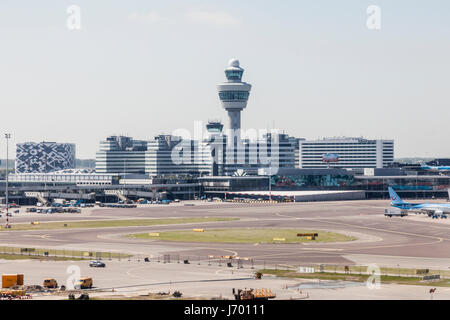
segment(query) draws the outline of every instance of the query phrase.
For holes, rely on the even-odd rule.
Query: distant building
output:
[[[147,141],[134,140],[130,137],[120,136],[109,136],[105,140],[100,142],[100,148],[96,155],[96,173],[145,173],[145,154],[147,150]]]
[[[299,168],[325,168],[329,167],[354,169],[363,168],[383,168],[391,166],[394,161],[394,140],[372,140],[361,138],[327,138],[320,140],[299,140]],[[338,157],[338,161],[331,164],[324,161],[324,154],[336,154]]]
[[[272,168],[275,170],[282,168],[295,168],[295,143],[296,139],[285,134],[281,134],[273,132],[264,134],[261,138],[253,139],[239,139],[233,142],[229,140],[231,138],[222,132],[222,125],[217,122],[210,122],[207,124],[208,136],[203,142],[202,147],[202,156],[205,166],[209,164],[211,166],[210,173],[214,176],[253,175],[257,175],[260,168]]]
[[[118,136],[111,136],[100,142],[100,149],[96,154],[96,173],[103,173],[130,174],[145,174],[151,176],[195,175],[199,175],[210,174],[210,165],[208,159],[204,159],[202,145],[200,142],[193,140],[182,140],[181,137],[169,135],[160,135],[151,140],[147,141],[139,140],[134,140],[130,137]]]
[[[228,137],[221,132],[222,124],[209,122],[207,126],[209,136],[202,140],[183,139],[179,136],[167,135],[159,135],[148,141],[134,140],[130,137],[116,136],[111,136],[100,142],[100,149],[96,154],[96,173],[132,174],[145,174],[152,177],[163,176],[230,176],[242,174],[249,175],[258,175],[258,169],[266,167],[279,168],[295,168],[295,156],[294,147],[290,137],[284,134],[269,133],[260,139],[253,140],[245,139],[239,140],[240,144],[232,146],[227,144]]]
[[[245,153],[243,162],[236,161],[236,163],[225,162],[225,175],[232,175],[241,170],[250,175],[257,175],[260,168],[271,168],[276,171],[285,168],[295,168],[295,150],[290,137],[285,134],[267,133],[260,139],[254,141],[246,139],[242,141],[244,146]]]
[[[15,167],[16,173],[45,173],[60,170],[75,168],[75,144],[66,143],[46,142],[35,143],[33,142],[26,142],[16,144],[16,160]]]
[[[300,168],[300,149],[299,147],[300,141],[304,141],[306,139],[302,138],[288,137],[290,138],[288,138],[293,148],[294,152],[294,167],[296,168]]]
[[[158,135],[153,140],[148,141],[147,148],[145,155],[145,173],[151,176],[189,175],[207,175],[211,174],[211,162],[209,150],[205,148],[201,141],[193,140],[183,140],[181,137],[169,135]]]

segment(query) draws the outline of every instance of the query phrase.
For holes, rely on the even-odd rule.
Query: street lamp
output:
[[[8,209],[9,205],[8,200],[8,173],[9,169],[8,165],[9,159],[8,151],[9,139],[11,138],[11,134],[7,133],[5,133],[6,145],[6,175],[5,173],[6,179],[5,197],[6,209],[6,228],[10,228],[9,223],[9,216]]]

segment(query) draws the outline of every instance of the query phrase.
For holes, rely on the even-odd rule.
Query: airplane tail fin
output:
[[[396,205],[405,203],[398,195],[394,190],[392,187],[390,187],[388,188],[391,201],[391,204]]]

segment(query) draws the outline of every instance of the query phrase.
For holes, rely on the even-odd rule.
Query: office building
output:
[[[295,164],[295,149],[292,138],[285,134],[281,134],[274,132],[264,134],[261,138],[251,139],[239,139],[233,144],[228,135],[224,134],[222,130],[223,125],[218,122],[210,122],[207,124],[208,136],[203,142],[203,162],[204,166],[210,166],[211,175],[216,176],[251,175],[257,175],[260,168],[272,168],[277,171],[280,168],[294,168]]]
[[[152,140],[147,141],[141,140],[135,140],[131,137],[117,136],[111,136],[100,142],[100,148],[96,155],[96,173],[103,173],[128,174],[144,174],[148,176],[202,175],[206,175],[210,174],[211,160],[208,153],[208,149],[204,149],[204,145],[201,141],[191,140],[183,140],[181,137],[169,135],[158,135]]]
[[[140,140],[134,140],[130,137],[120,136],[108,136],[105,140],[100,142],[100,146],[99,150],[96,154],[96,173],[121,173],[125,174],[130,173],[138,173],[145,174],[145,153],[147,150],[147,142]]]
[[[298,168],[346,168],[350,169],[367,168],[384,168],[390,166],[394,161],[394,140],[372,140],[361,138],[350,138],[345,137],[341,138],[327,138],[320,140],[299,140],[299,161]],[[333,163],[325,161],[330,158],[326,155],[333,155]]]
[[[159,135],[147,143],[147,151],[145,154],[145,173],[151,176],[189,175],[207,175],[211,174],[211,161],[208,148],[200,141],[196,140],[183,140],[181,137],[169,135]]]

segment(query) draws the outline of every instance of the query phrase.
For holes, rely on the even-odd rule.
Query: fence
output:
[[[134,255],[115,252],[74,250],[70,249],[51,249],[35,248],[13,247],[0,247],[0,260],[5,255],[12,259],[21,257],[23,258],[57,260],[68,260],[72,259],[81,260],[111,260],[135,262],[149,262],[167,264],[173,263],[184,264],[191,264],[222,267],[240,269],[257,270],[262,269],[269,270],[273,270],[277,273],[282,273],[282,271],[293,272],[306,275],[318,273],[340,275],[369,275],[367,265],[318,264],[278,264],[273,261],[269,261],[244,257],[228,256],[167,254],[156,256],[141,254]],[[401,277],[411,277],[425,279],[450,279],[450,270],[444,270],[415,268],[379,266],[379,271],[381,276]]]
[[[57,260],[66,260],[75,259],[79,260],[86,259],[95,259],[99,260],[106,259],[110,260],[115,259],[119,260],[124,259],[128,259],[132,257],[132,255],[118,252],[90,251],[67,249],[53,249],[37,248],[15,247],[0,246],[0,259],[3,258],[15,259],[20,258],[40,259]]]
[[[277,271],[289,271],[302,274],[314,273],[318,273],[340,275],[358,275],[356,276],[365,275],[371,275],[373,268],[369,269],[369,265],[346,265],[324,264],[304,264],[293,266],[295,265],[278,264],[272,265],[264,263],[264,269],[271,269]],[[417,268],[408,268],[399,266],[395,267],[389,266],[377,266],[379,269],[379,275],[387,277],[400,277],[419,278],[425,280],[450,279],[450,270],[429,269]]]

